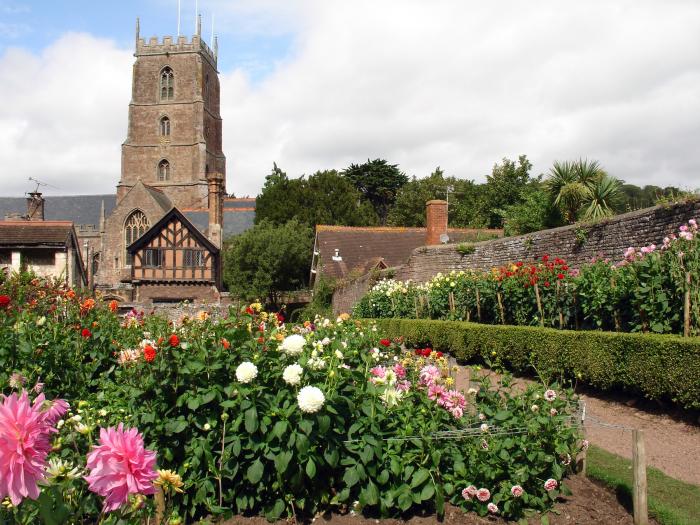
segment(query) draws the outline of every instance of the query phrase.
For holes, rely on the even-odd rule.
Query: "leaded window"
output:
[[[158,163],[157,177],[158,181],[168,181],[170,178],[170,164],[165,158]]]
[[[204,254],[203,250],[189,249],[185,249],[184,252],[183,263],[185,267],[200,267],[204,266]]]
[[[140,210],[136,210],[130,214],[125,222],[124,233],[125,247],[127,247],[138,239],[149,229],[150,225],[146,215]],[[125,260],[127,265],[132,265],[132,255],[126,250]]]
[[[157,248],[147,248],[143,250],[142,259],[142,266],[145,267],[158,268],[162,266],[163,258],[163,254],[161,250]]]
[[[169,137],[170,135],[170,121],[168,117],[167,116],[163,116],[160,120],[160,135],[164,137]]]
[[[172,100],[174,97],[174,75],[172,70],[169,66],[162,69],[160,79],[160,96],[161,100]]]

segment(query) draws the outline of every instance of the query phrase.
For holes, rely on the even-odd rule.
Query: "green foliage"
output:
[[[575,161],[555,162],[548,177],[545,181],[545,186],[555,206],[559,208],[567,223],[572,224],[580,218],[587,220],[594,220],[613,215],[620,205],[622,183],[606,173],[597,161],[590,161],[586,158]]]
[[[295,218],[279,227],[265,220],[239,235],[228,240],[224,255],[224,280],[231,293],[247,300],[267,298],[273,304],[277,304],[280,292],[301,289],[308,281],[308,265],[311,258],[313,246],[313,234],[312,229],[299,223]]]
[[[294,320],[306,320],[311,321],[318,316],[321,317],[328,317],[332,316],[332,300],[336,285],[335,280],[326,276],[322,275],[315,283],[312,293],[312,301],[302,309],[294,318]]]
[[[419,344],[430,343],[435,350],[448,350],[463,360],[497,359],[500,364],[515,372],[531,372],[533,367],[541,373],[582,381],[601,390],[623,390],[642,395],[651,399],[668,400],[688,409],[700,409],[700,339],[663,335],[569,331],[532,327],[487,325],[452,321],[381,319],[376,322],[383,332],[392,336],[402,335],[408,343]]]
[[[502,212],[504,232],[506,236],[520,235],[545,229],[550,226],[559,224],[560,220],[556,209],[552,207],[550,198],[543,190],[539,181],[534,181],[523,188],[521,199],[515,203],[504,207]]]
[[[172,512],[191,521],[210,516],[216,520],[238,514],[307,518],[329,509],[356,506],[369,514],[396,517],[406,512],[443,514],[445,500],[484,516],[487,512],[486,501],[465,501],[460,492],[470,484],[489,489],[501,515],[518,520],[528,509],[547,512],[559,492],[544,490],[543,481],[551,477],[559,482],[571,472],[581,445],[579,430],[569,422],[578,405],[571,391],[553,384],[557,397],[543,402],[544,386],[532,384],[525,392],[510,388],[510,377],[495,388],[485,379],[466,403],[452,387],[455,380],[446,357],[424,349],[418,354],[382,337],[376,327],[342,318],[335,322],[319,318],[311,325],[280,325],[278,318],[254,303],[219,320],[202,313],[174,324],[161,317],[132,312],[122,319],[102,305],[42,282],[0,282],[1,307],[0,318],[0,384],[7,385],[10,374],[21,372],[27,389],[41,380],[51,400],[69,389],[72,412],[51,438],[51,459],[63,458],[79,470],[85,466],[85,454],[96,441],[100,428],[120,424],[140,430],[148,448],[157,452],[158,468],[173,470],[183,481],[182,493],[167,493],[167,520]],[[99,516],[100,498],[89,492],[79,471],[73,476],[52,477],[51,486],[42,488],[38,503],[26,499],[16,507],[0,506],[0,522],[23,523],[140,523],[154,516],[153,499],[148,497],[144,507],[135,499],[115,513]],[[446,389],[443,405],[427,394],[424,366],[433,366],[432,385]],[[305,387],[318,388],[324,396],[321,404],[301,402]],[[39,359],[13,350],[26,337],[31,337],[31,347]],[[528,497],[516,498],[509,492],[514,483],[523,486]],[[293,364],[302,367],[298,382],[284,371]],[[435,439],[438,432],[447,432],[456,439]],[[529,406],[539,401],[544,411],[536,413]]]
[[[387,223],[393,226],[416,227],[424,227],[426,219],[426,202],[435,199],[445,199],[449,188],[449,212],[448,222],[451,227],[459,228],[464,227],[484,227],[484,220],[479,216],[477,204],[479,190],[473,181],[451,177],[445,177],[443,171],[438,166],[430,176],[420,179],[414,177],[398,190],[396,200],[388,215]]]
[[[342,172],[343,176],[372,204],[381,224],[386,224],[388,214],[391,207],[395,202],[398,190],[408,182],[408,177],[395,165],[391,165],[385,160],[381,159],[369,160],[365,164],[352,164]]]
[[[256,225],[266,220],[277,225],[282,225],[295,218],[302,225],[313,228],[318,224],[354,226],[367,226],[377,223],[377,217],[371,205],[353,186],[349,181],[334,170],[319,171],[307,178],[290,179],[275,164],[272,172],[267,178],[261,193],[256,200]]]
[[[667,237],[661,247],[649,246],[640,249],[630,248],[625,252],[625,260],[613,265],[609,260],[597,260],[578,269],[571,269],[565,260],[543,255],[540,262],[530,263],[519,261],[483,272],[479,271],[453,271],[448,274],[439,273],[426,283],[382,281],[374,286],[357,304],[354,311],[359,317],[408,317],[476,321],[484,323],[549,326],[557,328],[586,329],[700,335],[700,244],[697,225],[692,219],[679,230],[677,238]],[[455,249],[463,254],[474,246]],[[577,236],[585,243],[585,230]],[[686,333],[686,292],[688,300]]]
[[[455,248],[457,252],[464,256],[467,255],[474,253],[476,249],[473,244],[469,243],[460,243]]]
[[[503,215],[506,208],[522,202],[523,194],[532,180],[529,175],[532,165],[525,155],[520,155],[516,163],[506,158],[503,159],[501,164],[495,164],[491,174],[486,177],[487,181],[483,189],[483,197],[481,211],[488,219],[487,227],[498,228],[503,227]]]

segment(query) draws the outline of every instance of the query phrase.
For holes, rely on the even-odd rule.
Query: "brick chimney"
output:
[[[40,192],[31,192],[27,198],[27,220],[32,221],[44,221],[44,205],[45,201]]]
[[[429,200],[426,205],[426,224],[427,228],[426,237],[426,245],[434,245],[441,244],[440,235],[447,234],[448,220],[448,203],[443,200]]]

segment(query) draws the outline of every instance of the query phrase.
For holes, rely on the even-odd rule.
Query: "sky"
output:
[[[237,196],[256,196],[274,162],[293,177],[382,157],[412,176],[425,177],[439,165],[447,175],[483,182],[497,161],[526,154],[533,164],[533,175],[547,172],[555,160],[595,159],[612,175],[633,184],[675,185],[685,189],[700,188],[700,4],[695,0],[489,0],[181,0],[181,34],[193,34],[196,8],[203,16],[203,39],[211,42],[212,16],[218,37],[224,143],[227,160],[227,190]],[[117,2],[77,0],[0,0],[0,195],[20,196],[33,188],[29,176],[46,183],[44,194],[113,193],[120,174],[120,147],[126,136],[136,16],[141,17],[141,37],[173,35],[177,32],[178,0],[121,0]]]

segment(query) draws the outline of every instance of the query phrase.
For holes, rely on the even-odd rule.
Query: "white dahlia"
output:
[[[326,400],[323,393],[319,388],[312,386],[304,386],[299,392],[297,396],[297,401],[302,412],[310,413],[314,413],[320,410]]]
[[[286,383],[290,385],[298,385],[301,380],[301,376],[303,372],[303,368],[299,364],[295,363],[286,367],[283,372],[283,378]]]
[[[296,355],[300,354],[303,350],[306,341],[304,337],[298,334],[293,334],[285,338],[279,348],[284,352],[289,355]]]
[[[256,377],[258,373],[258,369],[253,363],[249,362],[242,362],[236,369],[235,374],[238,381],[242,383],[250,383]]]

